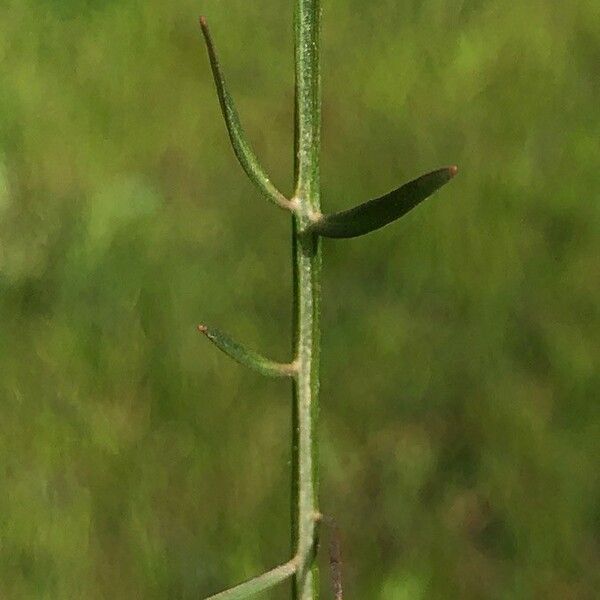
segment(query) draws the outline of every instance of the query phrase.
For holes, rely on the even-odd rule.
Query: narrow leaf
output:
[[[290,377],[294,375],[295,371],[294,365],[289,363],[280,363],[272,361],[253,351],[248,349],[236,342],[231,338],[220,330],[203,325],[199,325],[198,330],[202,333],[223,352],[236,361],[241,364],[247,366],[260,373],[266,376],[275,377]]]
[[[354,208],[341,212],[323,216],[309,227],[308,231],[324,237],[333,238],[351,238],[366,234],[382,227],[401,217],[431,195],[456,175],[458,167],[452,166],[437,170],[422,176],[379,198],[373,199]]]
[[[227,89],[222,71],[218,60],[210,31],[205,17],[200,17],[200,24],[207,48],[209,58],[222,113],[224,117],[230,139],[235,155],[249,178],[267,198],[279,206],[288,210],[292,208],[292,204],[272,183],[264,170],[259,163],[248,142],[240,122],[239,117],[232,98]]]
[[[205,599],[206,600],[241,600],[250,596],[268,589],[278,584],[293,575],[296,570],[296,562],[293,558],[291,561],[273,569],[264,574],[239,585]]]

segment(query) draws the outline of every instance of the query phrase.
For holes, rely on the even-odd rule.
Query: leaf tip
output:
[[[201,333],[206,335],[208,331],[208,327],[207,326],[203,324],[199,324],[197,327],[197,330]]]
[[[448,166],[448,171],[451,178],[452,178],[457,175],[458,171],[458,167],[457,165],[453,165],[449,167]]]
[[[199,22],[200,26],[204,29],[208,26],[206,17],[202,15],[199,18]]]

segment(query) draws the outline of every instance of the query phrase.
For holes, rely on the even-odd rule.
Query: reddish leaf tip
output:
[[[457,165],[453,165],[448,168],[451,177],[454,177],[458,172],[458,167]]]
[[[197,328],[200,333],[206,334],[208,329],[206,325],[202,324],[198,324]]]
[[[206,28],[207,26],[207,20],[205,16],[200,16],[199,19],[200,26],[203,28]]]

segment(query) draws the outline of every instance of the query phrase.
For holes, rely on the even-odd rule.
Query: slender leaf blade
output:
[[[369,201],[351,209],[329,215],[325,215],[309,227],[308,231],[324,237],[333,238],[351,238],[366,234],[385,226],[403,216],[431,195],[455,176],[458,170],[456,166],[450,166],[426,174],[381,197]]]
[[[205,599],[208,600],[242,600],[260,592],[264,591],[282,582],[293,575],[296,570],[296,562],[294,559],[261,575],[246,582]]]
[[[225,80],[216,52],[206,18],[202,16],[199,20],[201,28],[205,41],[212,72],[222,112],[234,152],[239,162],[249,178],[267,198],[282,208],[291,209],[291,203],[273,184],[252,150],[242,127],[234,102],[227,88]]]
[[[279,363],[268,359],[254,351],[247,348],[238,343],[225,333],[217,329],[202,324],[198,326],[198,331],[203,334],[217,347],[235,361],[256,371],[263,375],[271,377],[291,377],[295,372],[294,364],[286,363]]]

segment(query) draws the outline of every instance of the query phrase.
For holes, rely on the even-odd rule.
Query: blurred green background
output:
[[[277,359],[289,357],[291,300],[289,218],[259,197],[238,166],[228,143],[197,25],[197,14],[207,14],[232,92],[256,152],[283,191],[291,192],[293,80],[292,1],[267,0],[112,0],[2,0],[0,18],[0,597],[11,599],[201,598],[286,560],[289,555],[290,392],[288,382],[264,380],[224,357],[196,333],[195,325],[205,319]],[[321,463],[322,511],[336,518],[342,532],[345,584],[348,599],[597,599],[600,582],[600,369],[600,167],[600,3],[594,0],[508,2],[496,0],[325,0],[323,24],[324,95],[323,200],[325,211],[344,209],[438,166],[458,163],[460,177],[400,222],[362,239],[324,243]],[[285,584],[261,598],[288,599]],[[331,597],[324,569],[324,598]]]

